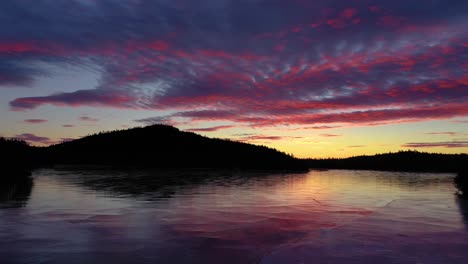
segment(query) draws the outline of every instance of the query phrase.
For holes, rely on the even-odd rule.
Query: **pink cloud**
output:
[[[93,58],[103,76],[97,87],[87,87],[82,90],[39,96],[17,98],[10,102],[11,109],[19,111],[31,110],[44,105],[63,107],[101,107],[148,110],[167,110],[176,113],[163,118],[166,123],[201,121],[230,121],[240,125],[259,127],[291,124],[308,126],[312,129],[327,129],[335,126],[326,124],[374,125],[387,123],[414,122],[467,116],[466,106],[468,80],[463,71],[467,46],[464,22],[442,23],[433,17],[434,13],[428,15],[431,22],[417,23],[418,16],[405,16],[404,12],[398,13],[399,4],[386,3],[381,6],[370,6],[366,3],[322,3],[299,1],[310,9],[306,16],[298,18],[293,16],[280,22],[261,24],[240,34],[224,42],[222,36],[197,36],[205,31],[196,32],[195,41],[190,41],[191,34],[176,27],[153,36],[149,31],[120,41],[120,35],[108,39],[99,37],[114,31],[101,32],[91,39],[67,42],[56,39],[44,41],[0,42],[0,53],[4,55],[38,58],[36,54],[61,61]],[[18,63],[1,64],[0,71]],[[196,131],[209,131],[217,128],[192,128]],[[0,72],[0,76],[16,77],[9,72]],[[21,75],[14,80],[30,80]],[[98,121],[91,118],[80,121]]]
[[[33,44],[32,43],[22,42],[0,42],[0,53],[16,53],[33,52],[40,51],[41,49]]]
[[[349,19],[355,17],[358,12],[357,9],[353,8],[348,8],[344,10],[343,10],[341,14],[341,15],[343,18],[347,18]]]

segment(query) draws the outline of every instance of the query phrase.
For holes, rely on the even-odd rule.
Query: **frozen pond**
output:
[[[314,171],[304,174],[253,174],[206,171],[179,172],[173,171],[139,171],[129,172],[77,170],[40,170],[33,173],[32,181],[2,184],[0,188],[0,263],[177,263],[439,263],[468,263],[468,202],[459,200],[454,194],[453,174],[398,173],[367,171]]]

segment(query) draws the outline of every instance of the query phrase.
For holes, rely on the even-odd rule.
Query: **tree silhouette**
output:
[[[28,176],[30,170],[32,166],[33,148],[26,143],[25,141],[16,139],[9,139],[1,137],[0,140],[0,159],[2,163],[1,171],[0,176],[0,180],[22,176]]]
[[[466,169],[461,171],[460,171],[454,179],[454,181],[455,185],[458,190],[458,194],[460,198],[465,199],[465,200],[468,199],[468,170]]]
[[[468,154],[438,154],[413,151],[402,151],[394,153],[379,154],[372,156],[360,156],[342,159],[309,159],[301,160],[290,155],[265,146],[260,146],[223,139],[209,138],[190,132],[184,132],[172,126],[158,124],[149,126],[106,132],[101,132],[78,139],[46,147],[34,147],[21,140],[0,138],[0,156],[3,163],[3,178],[16,175],[27,175],[30,169],[37,166],[64,165],[81,165],[104,166],[115,168],[207,168],[243,170],[306,171],[310,168],[329,169],[354,169],[400,171],[458,172],[466,169],[468,162]]]
[[[398,171],[439,172],[457,172],[467,167],[468,161],[468,154],[443,154],[419,152],[414,150],[412,151],[401,151],[394,153],[379,154],[371,156],[359,156],[341,159],[311,159],[307,160],[308,165],[312,168],[339,169],[352,169],[375,170]]]

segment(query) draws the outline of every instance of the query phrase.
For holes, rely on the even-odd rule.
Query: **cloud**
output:
[[[468,146],[468,141],[464,141],[460,140],[461,141],[453,140],[455,141],[435,142],[425,142],[407,143],[403,145],[402,146],[402,147],[411,148],[430,148],[434,147],[453,148],[467,148]]]
[[[6,56],[7,57],[1,55],[2,47],[0,42],[0,88],[11,86],[31,86],[35,78],[45,75],[41,69],[34,68],[29,66],[25,63],[18,57]]]
[[[75,139],[76,138],[61,138],[58,140],[54,140],[48,137],[38,136],[32,133],[22,133],[24,134],[19,134],[13,137],[15,138],[23,140],[33,145],[36,143],[43,145],[48,145],[57,144],[63,142],[71,141]]]
[[[18,111],[37,108],[39,106],[46,104],[50,104],[58,106],[70,106],[74,107],[81,106],[109,106],[123,108],[131,108],[130,102],[132,102],[132,98],[126,95],[120,94],[113,91],[104,91],[96,89],[97,90],[82,90],[70,93],[63,93],[40,97],[25,97],[16,99],[10,102],[11,109]]]
[[[370,2],[329,0],[309,1],[240,1],[235,0],[165,1],[78,1],[56,2],[37,0],[33,6],[24,1],[0,1],[0,15],[12,26],[0,28],[0,87],[19,86],[32,86],[37,78],[51,73],[46,66],[30,67],[37,61],[53,65],[72,64],[101,74],[96,87],[84,87],[80,90],[20,97],[10,101],[11,110],[30,111],[45,105],[60,107],[103,107],[125,109],[153,110],[158,116],[136,120],[142,123],[164,123],[175,124],[219,120],[256,127],[290,124],[306,125],[313,129],[328,129],[342,124],[363,125],[443,119],[466,116],[468,56],[466,31],[468,3],[462,0],[435,1],[422,5],[403,0]],[[165,111],[173,114],[162,116]]]
[[[270,108],[268,113],[253,115],[249,112],[246,113],[221,110],[208,110],[180,112],[171,115],[155,118],[158,120],[170,121],[182,117],[186,118],[191,121],[230,121],[249,126],[256,127],[283,125],[300,125],[323,124],[348,124],[369,125],[384,124],[387,122],[397,123],[422,121],[449,118],[460,116],[467,115],[468,111],[464,103],[444,104],[439,104],[431,106],[422,106],[416,105],[411,107],[395,105],[391,108],[385,109],[376,109],[352,111],[347,111],[331,113],[325,113],[321,111],[303,113],[302,111],[292,114],[283,114],[281,108],[277,114]],[[256,106],[260,108],[261,102]],[[136,120],[138,121],[147,121],[146,120]]]
[[[202,128],[193,128],[187,129],[187,131],[194,132],[212,132],[220,130],[228,129],[234,127],[231,125],[221,125],[223,126],[218,126]]]
[[[42,119],[27,119],[23,121],[26,123],[35,124],[36,124],[48,122],[48,120]]]
[[[255,133],[235,133],[237,134],[233,134],[230,136],[237,137],[243,137],[255,135]]]
[[[234,139],[241,142],[247,142],[266,141],[272,141],[285,140],[300,139],[303,137],[295,136],[282,136],[266,135],[246,134],[244,135],[246,136],[242,136],[239,138]]]
[[[75,138],[60,138],[60,144],[62,142],[66,142],[75,140]]]
[[[76,126],[74,125],[69,124],[65,124],[61,126],[65,128],[71,128]]]
[[[96,118],[92,118],[88,116],[82,116],[80,117],[79,118],[80,121],[91,122],[97,122],[100,120]]]
[[[14,136],[14,137],[18,139],[23,140],[29,143],[38,143],[48,145],[53,143],[50,138],[46,137],[38,136],[34,134],[30,133],[23,133],[25,134],[21,134]]]
[[[259,141],[273,141],[285,139],[284,138],[283,136],[277,136],[259,135],[253,135],[251,136],[247,136],[237,139],[237,140],[242,142]]]
[[[320,126],[303,126],[288,128],[287,130],[291,131],[304,130],[324,130],[336,128],[339,128],[340,126],[322,125],[318,125]]]
[[[325,137],[339,137],[342,135],[336,134],[321,134],[318,136]]]
[[[468,124],[468,120],[454,120],[450,122],[463,124]]]
[[[340,126],[328,126],[324,125],[322,126],[318,126],[306,127],[309,129],[320,129],[318,130],[323,129],[328,129],[337,128]]]
[[[432,135],[443,135],[454,136],[458,134],[457,132],[430,132],[425,134]]]

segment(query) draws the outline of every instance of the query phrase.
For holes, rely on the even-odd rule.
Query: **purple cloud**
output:
[[[231,128],[235,127],[231,125],[221,125],[223,126],[218,126],[202,128],[195,128],[187,129],[187,131],[194,132],[212,132],[220,130],[222,130]]]
[[[454,140],[456,141],[435,142],[423,142],[407,143],[403,145],[402,146],[402,147],[411,148],[430,148],[435,147],[454,148],[467,148],[468,146],[468,141],[458,141]]]
[[[443,135],[454,136],[458,134],[457,132],[430,132],[425,134],[432,135]]]
[[[244,134],[246,135],[236,139],[235,140],[242,142],[248,142],[265,141],[269,141],[286,140],[299,139],[303,137],[280,136],[266,135]]]
[[[336,134],[321,134],[318,136],[325,137],[339,137],[342,135]]]
[[[70,93],[61,93],[48,96],[36,97],[25,97],[16,99],[10,102],[12,109],[18,111],[37,108],[39,106],[46,104],[50,104],[58,106],[70,106],[75,107],[84,105],[91,106],[127,108],[131,108],[131,103],[135,100],[127,95],[121,94],[115,91],[104,91],[96,89],[97,90],[82,90]]]
[[[32,110],[45,105],[60,107],[102,107],[151,110],[157,112],[158,117],[136,120],[143,123],[160,122],[174,124],[221,120],[256,127],[291,124],[306,125],[314,129],[327,129],[339,124],[366,125],[433,120],[468,116],[467,103],[468,40],[466,32],[468,4],[462,0],[431,2],[423,5],[404,0],[370,2],[329,0],[307,1],[253,1],[219,0],[216,5],[211,0],[189,1],[72,1],[61,3],[39,0],[34,6],[22,1],[2,1],[0,5],[4,18],[12,26],[0,28],[0,86],[18,85],[29,86],[39,77],[50,73],[47,67],[31,67],[29,63],[40,61],[56,65],[73,64],[101,74],[97,85],[70,92],[20,97],[9,102],[11,109],[19,111]],[[160,111],[169,111],[175,114],[161,117]]]
[[[97,122],[100,120],[96,118],[92,118],[88,116],[82,116],[80,117],[79,118],[80,121],[91,122]]]
[[[29,143],[34,143],[47,144],[45,145],[51,144],[54,142],[49,139],[51,138],[38,136],[31,133],[23,133],[25,134],[21,134],[14,136],[14,137],[18,139],[23,140]]]
[[[30,133],[24,133],[14,136],[14,138],[15,138],[26,141],[27,142],[34,145],[34,143],[38,143],[44,145],[50,145],[68,141],[71,141],[75,139],[73,138],[61,138],[58,140],[53,140],[48,137],[38,136],[34,134]]]
[[[23,121],[26,123],[35,124],[44,123],[48,121],[49,120],[41,119],[27,119]]]
[[[317,129],[315,130],[328,129],[337,128],[340,126],[328,126],[322,125],[324,126],[313,126],[308,128],[311,129]]]
[[[247,136],[239,139],[237,140],[243,142],[258,141],[258,140],[262,141],[266,140],[267,141],[272,141],[281,140],[285,138],[282,136],[276,136],[258,135],[253,135],[251,136]]]

